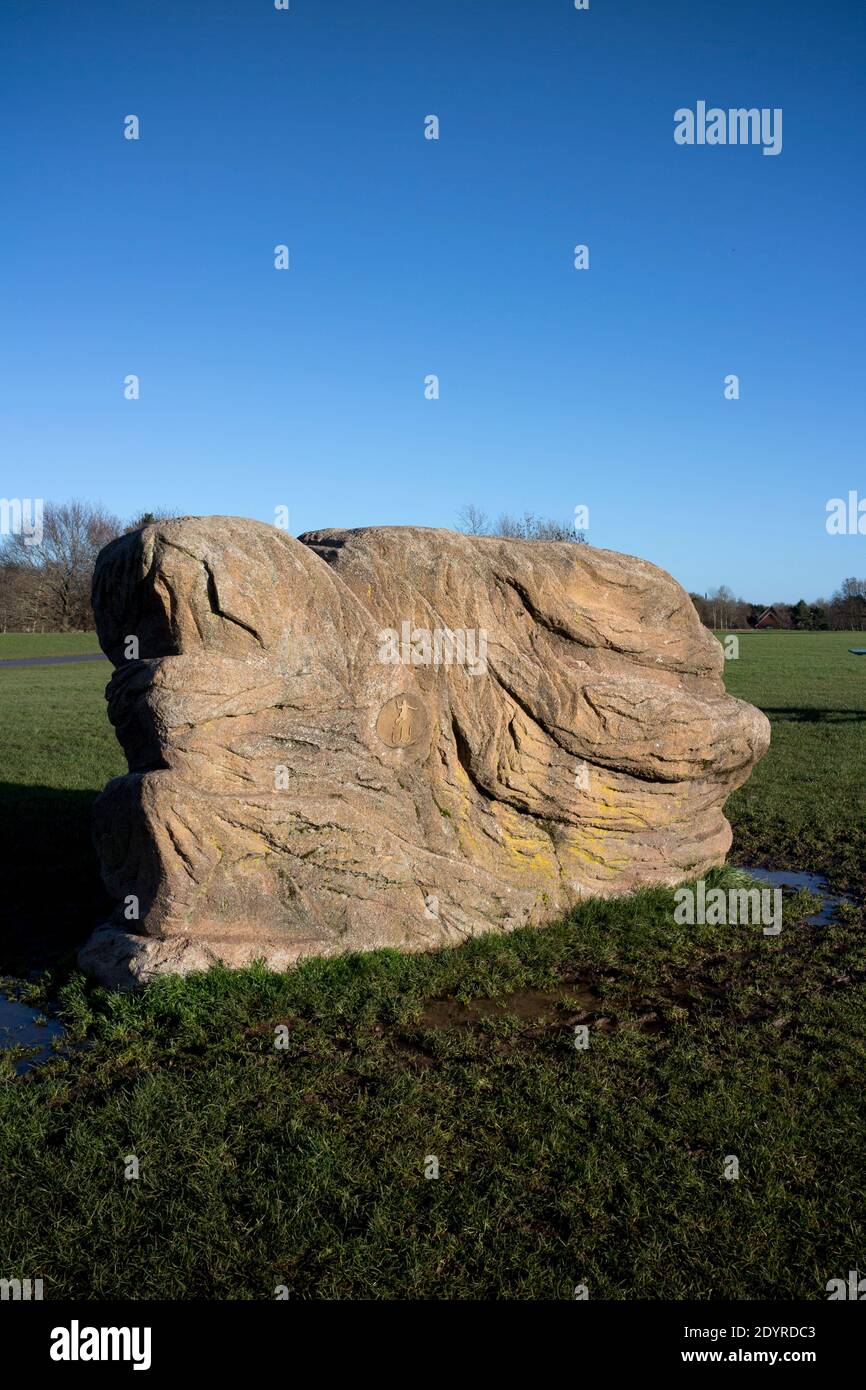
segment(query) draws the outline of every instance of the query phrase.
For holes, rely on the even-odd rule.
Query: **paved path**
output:
[[[66,655],[9,659],[0,659],[0,667],[66,664],[70,663],[96,661],[105,661],[109,659],[102,653],[89,653],[85,654],[70,654]]]

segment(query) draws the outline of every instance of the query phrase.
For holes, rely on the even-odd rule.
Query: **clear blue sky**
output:
[[[568,0],[299,0],[280,13],[269,0],[82,0],[72,5],[3,0],[2,171],[2,496],[97,499],[125,517],[148,507],[273,519],[276,505],[290,507],[290,530],[393,522],[454,526],[463,503],[570,518],[577,503],[590,505],[590,542],[650,558],[699,591],[724,582],[750,599],[813,597],[866,570],[866,537],[826,535],[826,500],[866,486],[864,459],[864,139],[866,16],[856,0],[596,0],[582,13]],[[783,108],[783,153],[767,158],[758,147],[677,147],[674,110],[704,100],[711,105]],[[572,247],[590,245],[590,271],[573,270]],[[741,400],[723,399],[725,374],[740,375]],[[141,400],[123,399],[126,374],[141,376]],[[273,269],[275,244],[290,246],[290,271]],[[141,118],[140,141],[123,139],[125,115]],[[426,374],[440,375],[441,399],[424,400]],[[440,141],[423,139],[425,115],[441,119]]]

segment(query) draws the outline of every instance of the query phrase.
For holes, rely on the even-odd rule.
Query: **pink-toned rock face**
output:
[[[415,951],[560,917],[581,897],[676,881],[723,862],[731,839],[721,807],[769,746],[769,725],[762,713],[724,693],[722,648],[702,626],[686,594],[667,574],[640,560],[580,545],[472,537],[441,530],[401,527],[310,533],[299,540],[253,520],[214,517],[178,519],[122,537],[101,552],[93,595],[100,642],[117,667],[108,688],[109,714],[129,760],[130,774],[110,782],[96,804],[95,831],[105,882],[119,906],[83,949],[80,962],[107,982],[128,983],[159,973],[262,958],[279,969],[306,955],[390,946]]]

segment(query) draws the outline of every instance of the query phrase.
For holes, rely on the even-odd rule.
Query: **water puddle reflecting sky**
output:
[[[41,1009],[10,999],[0,992],[0,1048],[24,1046],[35,1050],[15,1062],[15,1071],[20,1075],[54,1055],[51,1043],[56,1038],[62,1037],[66,1030],[56,1019],[47,1018],[41,1023],[36,1020],[45,1017]]]
[[[836,906],[843,902],[854,902],[848,894],[834,895],[828,892],[826,879],[820,875],[786,870],[772,870],[748,867],[744,871],[757,880],[770,886],[780,888],[784,891],[797,892],[805,889],[823,899],[821,910],[805,919],[810,925],[823,925],[831,922]]]

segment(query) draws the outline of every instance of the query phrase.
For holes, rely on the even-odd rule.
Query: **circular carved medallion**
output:
[[[393,748],[410,748],[421,742],[428,730],[428,716],[424,704],[416,694],[408,692],[393,697],[383,706],[376,723],[376,731],[378,735],[387,746]]]

